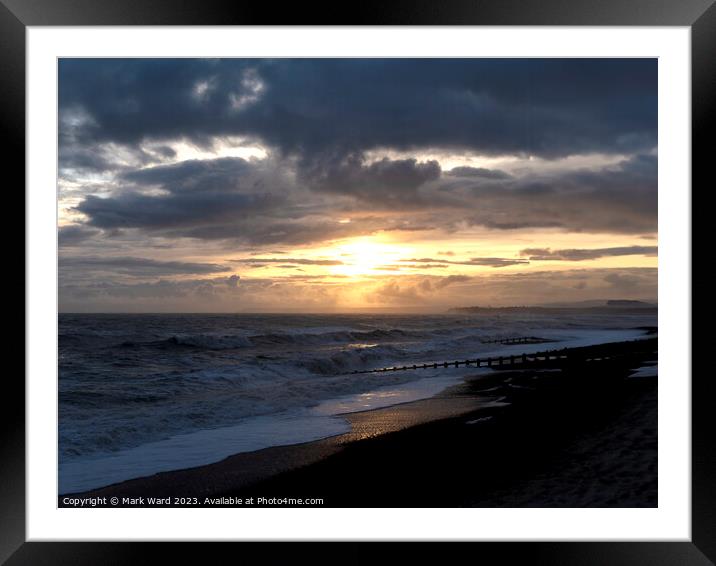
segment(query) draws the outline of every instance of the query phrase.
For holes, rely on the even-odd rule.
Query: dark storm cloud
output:
[[[100,230],[85,227],[78,225],[69,225],[58,228],[58,243],[59,247],[70,247],[79,245],[101,233]]]
[[[532,228],[557,228],[575,231],[621,233],[638,233],[655,232],[657,228],[657,157],[650,155],[636,155],[611,166],[598,169],[571,170],[506,180],[491,180],[477,181],[471,178],[454,179],[448,187],[451,192],[473,200],[475,213],[467,213],[466,219],[469,223],[494,229],[509,230]]]
[[[453,233],[474,225],[499,230],[542,228],[597,232],[644,233],[656,231],[656,158],[646,154],[656,148],[656,61],[643,59],[225,59],[62,59],[59,64],[60,167],[67,179],[98,172],[112,178],[105,187],[98,183],[90,194],[89,183],[74,210],[87,217],[81,230],[132,231],[138,235],[230,241],[255,246],[301,245],[394,230],[442,230]],[[380,158],[381,151],[420,155],[421,150],[443,154],[466,151],[492,155],[536,156],[549,159],[590,152],[631,156],[620,164],[598,170],[564,170],[548,174],[513,175],[494,169],[461,166],[443,173],[438,162],[407,158]],[[264,159],[217,158],[162,165],[162,161],[177,157],[170,144],[180,141],[209,150],[225,136],[237,136],[262,145],[269,156]],[[483,257],[484,265],[511,265],[526,261]],[[78,230],[65,241],[83,237]]]
[[[190,160],[168,165],[163,165],[126,172],[120,176],[120,180],[127,181],[143,186],[154,186],[172,193],[243,192],[259,189],[275,189],[280,187],[266,187],[263,179],[254,177],[258,172],[256,166],[241,158],[219,158],[204,160]]]
[[[502,230],[546,228],[593,232],[642,233],[657,231],[657,162],[655,156],[639,155],[601,169],[573,170],[516,178],[442,176],[438,163],[386,159],[369,164],[356,156],[324,166],[315,166],[301,175],[302,186],[291,177],[285,163],[268,160],[250,162],[240,158],[195,160],[122,172],[118,179],[127,186],[106,198],[89,195],[75,207],[86,216],[88,226],[105,229],[135,228],[169,237],[187,237],[208,240],[234,240],[260,245],[302,244],[394,230],[458,229],[461,223]],[[351,223],[339,223],[336,213],[355,217]],[[368,210],[389,212],[390,216],[364,216]],[[340,197],[327,203],[320,198],[326,193]],[[410,210],[410,219],[395,215]]]
[[[222,231],[227,223],[229,229],[240,234],[244,226],[256,221],[257,217],[267,214],[273,216],[287,203],[280,177],[259,170],[241,158],[226,158],[222,159],[186,161],[171,165],[152,167],[123,173],[119,180],[128,184],[126,189],[106,198],[89,195],[75,208],[87,216],[89,225],[103,229],[138,228],[153,231],[170,229],[201,233],[202,229],[209,231]]]
[[[656,146],[657,81],[656,59],[286,59],[278,60],[234,59],[61,59],[59,89],[61,139],[82,143],[109,141],[133,145],[143,140],[190,138],[197,143],[215,136],[238,135],[255,137],[270,145],[310,160],[326,152],[358,152],[377,147],[412,149],[422,147],[468,148],[484,154],[529,154],[552,157],[591,152],[624,152]]]
[[[230,271],[230,267],[207,263],[195,263],[176,261],[160,261],[151,259],[132,257],[60,257],[59,262],[60,271],[85,273],[90,272],[108,272],[106,273],[145,277],[192,274],[197,275]]]
[[[338,223],[329,209],[313,205],[289,177],[289,172],[271,160],[250,161],[239,158],[201,159],[122,172],[118,178],[125,188],[113,191],[110,197],[87,196],[74,208],[87,216],[87,225],[104,229],[139,229],[145,232],[170,238],[186,237],[207,240],[234,240],[258,245],[275,244],[302,244],[371,233],[379,229],[400,229],[405,223],[386,222],[376,217],[350,223]]]
[[[542,261],[547,260],[579,261],[596,259],[604,257],[609,257],[631,255],[639,255],[656,256],[658,252],[658,246],[628,246],[626,247],[598,248],[599,249],[571,249],[553,250],[546,248],[530,248],[521,250],[520,255],[525,256],[529,256],[530,260]]]
[[[319,190],[357,198],[373,204],[388,205],[398,205],[405,208],[419,205],[422,199],[416,190],[427,182],[437,180],[441,174],[441,168],[436,161],[419,163],[414,159],[394,160],[384,159],[367,165],[361,156],[352,155],[335,163],[330,161],[315,163],[303,172],[302,176],[308,184]]]
[[[59,160],[61,173],[74,172],[94,173],[114,169],[115,165],[109,160],[95,149],[75,145],[65,144],[61,144],[59,148]]]
[[[622,233],[638,233],[655,232],[657,227],[658,160],[655,155],[639,154],[602,167],[533,172],[522,176],[500,175],[474,175],[474,168],[458,168],[438,177],[439,165],[433,162],[421,163],[414,160],[383,160],[367,165],[359,159],[353,159],[350,166],[329,164],[345,174],[306,175],[306,180],[324,192],[329,185],[333,193],[355,199],[357,207],[368,210],[421,212],[429,215],[413,226],[459,230],[461,224],[481,226],[496,230],[514,230],[540,228],[554,228],[571,231]],[[385,170],[392,173],[390,181],[383,181],[376,172]],[[331,183],[316,182],[317,178],[324,180],[331,179]],[[317,165],[310,172],[321,169]]]
[[[251,216],[268,213],[278,207],[281,200],[270,195],[252,195],[221,193],[191,194],[177,194],[167,197],[126,192],[107,199],[89,195],[75,208],[89,218],[89,225],[104,229],[121,228],[138,228],[152,230],[174,228],[183,228],[191,237],[192,226],[198,235],[202,232],[200,226],[205,226],[208,234],[220,227],[222,222],[239,223],[243,220],[250,220]],[[238,227],[232,223],[232,228]]]
[[[68,178],[79,177],[84,175],[103,174],[110,172],[119,172],[149,165],[159,160],[175,157],[177,153],[169,147],[165,147],[150,151],[134,146],[101,145],[91,144],[87,146],[69,141],[62,141],[59,147],[58,158],[60,175]]]
[[[496,170],[484,168],[466,167],[456,167],[446,172],[446,175],[456,177],[474,177],[488,179],[509,179],[513,176],[501,170]]]
[[[159,155],[166,158],[172,158],[176,156],[176,151],[172,148],[168,146],[161,146],[154,149],[154,152]]]

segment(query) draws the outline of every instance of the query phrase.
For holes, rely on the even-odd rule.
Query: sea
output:
[[[58,493],[74,493],[160,472],[193,467],[218,461],[232,454],[281,445],[301,443],[347,432],[351,429],[343,415],[430,397],[470,376],[490,373],[489,369],[463,368],[422,369],[384,373],[351,373],[369,369],[507,355],[644,337],[644,327],[657,325],[656,314],[650,313],[488,314],[394,315],[382,314],[60,314],[58,318]],[[501,345],[494,340],[529,336],[540,337],[553,343]]]

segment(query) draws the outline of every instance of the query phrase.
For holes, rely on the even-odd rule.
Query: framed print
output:
[[[26,188],[26,382],[9,390],[3,446],[3,557],[9,564],[42,563],[151,562],[175,553],[174,541],[315,541],[353,543],[357,559],[377,541],[471,541],[489,556],[541,562],[707,564],[714,558],[712,384],[692,372],[692,185],[704,182],[712,100],[715,9],[710,2],[582,4],[394,4],[325,25],[314,14],[235,13],[210,4],[147,3],[140,8],[99,3],[5,1],[0,7],[3,68],[2,113],[10,144],[6,158]],[[203,560],[215,547],[183,544],[181,558]]]

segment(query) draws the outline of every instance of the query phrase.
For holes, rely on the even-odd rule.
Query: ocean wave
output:
[[[343,350],[327,357],[314,358],[300,361],[298,365],[307,369],[312,373],[320,375],[333,375],[350,372],[356,370],[361,370],[376,366],[380,362],[392,359],[399,359],[404,355],[404,351],[394,346],[376,346],[360,347]]]
[[[186,347],[210,350],[228,350],[253,347],[266,347],[287,345],[298,346],[316,346],[357,342],[395,341],[415,339],[419,339],[425,336],[424,332],[399,329],[375,329],[366,331],[336,331],[320,333],[271,333],[251,335],[235,334],[200,334],[174,335],[166,339],[149,341],[136,341],[128,340],[120,343],[119,347],[126,348],[147,347],[151,348]]]

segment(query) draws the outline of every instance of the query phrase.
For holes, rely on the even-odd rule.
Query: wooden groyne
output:
[[[517,368],[517,367],[542,361],[558,360],[569,358],[566,352],[558,350],[551,350],[536,353],[494,357],[449,361],[379,368],[368,370],[357,370],[348,373],[355,374],[378,373],[424,369],[428,369],[469,367],[478,368],[484,367],[495,368],[506,366]]]
[[[471,368],[513,369],[515,370],[575,363],[597,362],[628,357],[637,357],[647,352],[652,352],[656,351],[657,338],[648,338],[616,343],[572,348],[566,348],[511,355],[439,362],[386,367],[367,370],[356,370],[343,375],[356,374],[380,373],[426,369],[453,368],[465,367]]]

